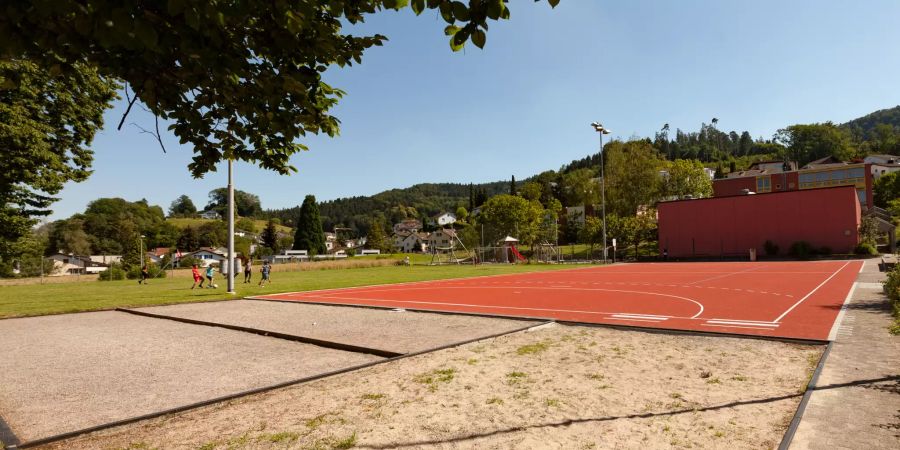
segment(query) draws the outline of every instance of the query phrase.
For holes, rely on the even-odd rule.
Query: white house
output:
[[[206,219],[220,219],[221,215],[217,212],[212,210],[206,210],[208,211],[204,211],[199,214],[201,218]]]
[[[433,222],[439,226],[444,226],[455,223],[457,221],[457,217],[452,213],[446,212],[433,217]]]
[[[706,167],[703,168],[704,172],[705,172],[711,181],[713,178],[714,180],[716,171],[713,169]]]
[[[870,164],[877,164],[881,165],[888,164],[896,164],[900,163],[900,157],[892,155],[869,155],[864,158],[864,162]]]
[[[894,172],[900,171],[900,157],[891,155],[870,155],[864,158],[864,162],[870,164],[871,171],[874,180],[883,175]]]
[[[325,240],[326,252],[330,252],[337,246],[337,242],[335,233],[328,232],[324,232]]]
[[[428,234],[423,232],[401,231],[393,235],[393,246],[403,253],[418,252],[423,252],[427,251],[427,246],[426,241]]]
[[[429,234],[428,235],[425,241],[428,249],[437,250],[443,248],[456,247],[457,234],[455,230],[451,229],[440,229]]]
[[[107,270],[108,265],[92,261],[90,257],[85,257],[58,253],[47,257],[55,262],[49,275],[53,276],[87,274],[95,274]]]
[[[184,256],[190,256],[200,261],[200,266],[207,267],[214,263],[221,265],[226,259],[225,252],[221,252],[217,249],[207,247],[203,247],[196,251],[185,254]]]
[[[122,255],[92,255],[88,257],[93,262],[102,264],[107,265],[115,263],[121,263]]]

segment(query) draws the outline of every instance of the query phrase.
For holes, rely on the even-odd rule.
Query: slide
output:
[[[515,246],[510,246],[512,253],[516,256],[518,260],[522,261],[526,261],[526,258],[519,252]]]

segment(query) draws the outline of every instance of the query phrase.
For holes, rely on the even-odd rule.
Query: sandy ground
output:
[[[86,436],[58,444],[54,448],[366,448],[689,448],[753,449],[777,447],[823,348],[764,341],[717,337],[677,336],[628,331],[555,325],[382,364],[354,372]]]
[[[469,316],[395,311],[365,308],[354,308],[252,300],[237,300],[228,302],[200,303],[143,308],[137,310],[151,313],[254,328],[294,335],[402,353],[414,352],[521,328],[534,322]]]
[[[0,414],[21,442],[188,404],[220,396],[377,360],[374,356],[345,352],[218,328],[183,324],[172,321],[139,317],[119,312],[88,313],[4,320],[0,321]]]

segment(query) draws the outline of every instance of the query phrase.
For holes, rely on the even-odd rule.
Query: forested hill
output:
[[[880,110],[850,121],[841,126],[849,130],[854,137],[861,140],[870,140],[879,138],[878,132],[879,128],[884,129],[885,126],[891,126],[896,130],[900,130],[900,105],[892,108]]]
[[[370,196],[359,196],[326,201],[319,204],[324,229],[331,230],[336,225],[353,228],[364,234],[368,230],[371,218],[381,212],[383,215],[382,220],[389,224],[397,222],[407,217],[426,217],[435,215],[441,212],[455,212],[458,206],[469,208],[470,185],[456,183],[424,183],[401,189],[393,189]],[[509,192],[509,181],[499,181],[472,185],[473,195],[488,197],[505,192]],[[299,206],[293,208],[267,211],[271,217],[277,217],[286,225],[292,226],[294,219],[299,215]]]

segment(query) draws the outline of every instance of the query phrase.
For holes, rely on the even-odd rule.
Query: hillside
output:
[[[337,225],[352,228],[361,235],[367,234],[372,218],[379,218],[387,224],[395,223],[407,217],[427,218],[443,211],[455,212],[458,206],[469,208],[470,185],[457,183],[424,183],[401,189],[393,189],[369,196],[357,196],[326,201],[319,204],[324,229],[331,230]],[[698,131],[670,130],[666,128],[647,140],[656,148],[662,158],[669,160],[682,159],[699,160],[707,167],[728,170],[741,170],[757,160],[775,158],[785,150],[783,146],[770,140],[752,138],[749,132],[727,132],[717,129],[714,124],[703,123]],[[893,126],[894,137],[900,135],[900,106],[880,110],[840,125],[850,133],[855,144],[860,146],[860,151],[869,153],[888,150],[872,144],[879,140],[885,140],[885,127],[879,125],[885,124]],[[550,171],[524,179],[517,180],[520,187],[524,182],[532,180],[559,185],[564,175],[580,169],[596,169],[599,163],[599,153],[594,153],[564,164],[556,171]],[[509,180],[471,185],[477,197],[485,198],[509,191]],[[278,217],[284,225],[292,226],[299,213],[298,207],[265,211],[265,217]]]
[[[895,130],[900,131],[900,105],[892,108],[879,110],[859,118],[849,121],[841,126],[849,130],[854,137],[863,140],[877,139],[876,130],[876,126],[880,124],[887,124],[893,126]]]

